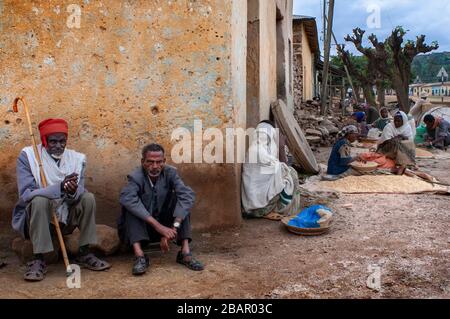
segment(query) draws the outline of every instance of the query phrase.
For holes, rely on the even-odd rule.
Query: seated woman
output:
[[[352,175],[360,175],[358,172],[351,168],[350,163],[360,160],[360,156],[352,157],[351,154],[351,144],[357,140],[358,136],[358,130],[355,126],[352,125],[344,127],[342,131],[338,133],[338,140],[333,147],[328,163],[328,168],[327,172],[328,176],[323,179],[336,179]]]
[[[377,120],[380,118],[380,112],[374,107],[366,103],[362,105],[362,110],[365,112],[366,116],[366,120],[367,124],[371,125]]]
[[[357,126],[359,136],[362,137],[367,137],[369,130],[369,128],[366,121],[366,113],[364,112],[356,112],[352,114],[352,118],[357,122],[356,128]]]
[[[284,215],[290,216],[296,214],[300,211],[300,196],[298,176],[297,171],[279,159],[285,158],[284,143],[279,141],[279,135],[272,122],[268,121],[263,121],[257,127],[252,136],[246,160],[243,166],[242,177],[242,196],[243,216],[249,218],[265,218],[279,220]]]
[[[414,135],[407,116],[404,112],[400,111],[395,114],[393,123],[389,123],[384,129],[381,137],[378,143],[377,153],[382,154],[395,161],[396,167],[392,172],[400,175],[404,173],[407,167],[416,167],[415,153]]]
[[[440,149],[444,149],[450,145],[450,123],[442,118],[436,118],[432,115],[425,115],[424,121],[427,127],[427,132],[424,136],[425,141],[426,141],[425,145],[429,147],[434,147]]]
[[[378,129],[382,132],[384,129],[390,122],[388,109],[384,107],[380,109],[380,118],[375,121],[372,125],[373,128],[377,128]]]

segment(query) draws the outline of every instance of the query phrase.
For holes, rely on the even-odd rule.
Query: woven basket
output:
[[[307,236],[316,236],[321,235],[326,233],[330,230],[330,226],[322,228],[302,228],[291,226],[290,227],[289,223],[293,217],[292,216],[290,217],[286,217],[281,221],[287,228],[290,232],[298,235]]]
[[[378,163],[374,162],[368,162],[364,164],[366,166],[361,166],[357,165],[362,163],[361,162],[355,162],[350,164],[351,167],[361,173],[369,173],[374,171],[377,170],[378,166]]]

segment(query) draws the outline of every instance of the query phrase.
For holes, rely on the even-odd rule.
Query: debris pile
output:
[[[305,132],[306,138],[314,151],[316,151],[319,146],[326,147],[332,146],[336,139],[336,135],[348,121],[349,118],[342,116],[341,111],[337,108],[328,111],[326,116],[320,116],[320,103],[316,101],[308,101],[305,103],[301,103],[296,109],[294,115],[301,128]]]

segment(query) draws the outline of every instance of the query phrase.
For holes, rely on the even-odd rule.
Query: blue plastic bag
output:
[[[320,226],[317,222],[322,218],[316,211],[322,209],[331,212],[331,211],[332,210],[327,207],[320,205],[314,205],[316,206],[312,206],[305,209],[301,212],[288,223],[289,227],[290,226],[301,228],[320,228]]]

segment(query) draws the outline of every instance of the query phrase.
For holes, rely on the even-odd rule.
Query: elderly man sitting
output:
[[[74,262],[91,270],[100,271],[110,268],[109,264],[99,259],[89,252],[89,245],[96,244],[96,230],[95,217],[96,205],[94,195],[88,192],[84,187],[84,170],[86,163],[85,155],[66,148],[68,136],[68,125],[66,121],[61,119],[49,119],[39,123],[39,129],[42,142],[37,148],[41,158],[48,186],[44,188],[40,175],[40,168],[37,162],[33,147],[24,147],[17,161],[17,180],[19,192],[19,201],[14,210],[12,224],[13,228],[25,238],[29,238],[32,243],[35,259],[28,264],[24,279],[28,281],[39,281],[43,280],[47,270],[43,255],[53,251],[51,225],[52,210],[56,210],[64,234],[70,234],[77,226],[80,230],[79,255]]]

